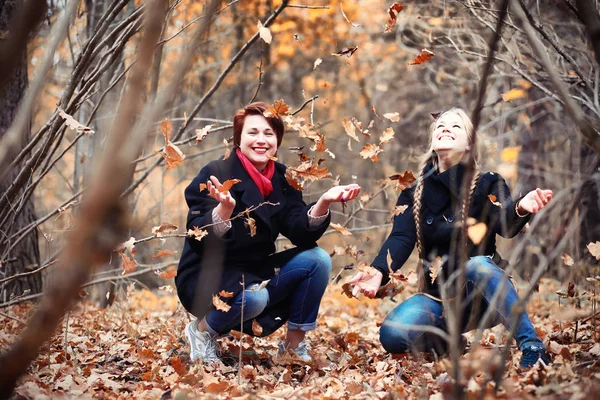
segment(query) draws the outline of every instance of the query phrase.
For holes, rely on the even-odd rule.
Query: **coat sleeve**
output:
[[[489,212],[488,227],[493,229],[495,233],[507,238],[511,238],[517,235],[523,228],[530,218],[529,214],[524,217],[519,217],[516,212],[516,205],[524,196],[513,201],[510,190],[503,177],[495,173],[487,173],[485,177],[488,182],[488,190],[485,192],[496,197],[496,201],[501,205],[493,205]]]
[[[218,177],[214,162],[211,162],[201,170],[199,174],[195,177],[185,190],[185,196],[186,202],[189,208],[186,225],[186,230],[194,229],[194,227],[202,228],[213,223],[212,218],[212,211],[218,205],[218,201],[210,197],[207,189],[200,191],[200,183],[206,184],[210,176],[214,175]],[[230,241],[233,236],[233,226],[221,237],[217,236],[212,227],[205,227],[208,233],[225,241]],[[201,242],[192,239],[188,241],[193,248],[199,247]]]
[[[382,283],[386,283],[388,279],[389,271],[387,263],[388,250],[392,260],[390,268],[395,271],[401,268],[409,257],[413,250],[416,242],[416,232],[413,213],[412,191],[405,191],[400,194],[396,204],[398,206],[408,206],[404,212],[394,217],[394,221],[392,231],[382,246],[378,254],[371,265],[382,272],[384,278]]]
[[[303,200],[301,192],[286,184],[285,188],[286,198],[286,206],[284,211],[278,213],[278,224],[281,234],[289,239],[295,246],[302,247],[312,246],[323,234],[329,225],[331,218],[331,213],[318,225],[311,228],[308,221],[308,211],[315,203],[306,204]]]

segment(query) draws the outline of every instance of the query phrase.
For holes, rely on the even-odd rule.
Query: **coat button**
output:
[[[452,223],[454,220],[454,216],[452,215],[447,218],[448,223]]]
[[[433,223],[433,216],[432,218],[431,216],[427,218],[426,222],[429,226],[430,225]]]

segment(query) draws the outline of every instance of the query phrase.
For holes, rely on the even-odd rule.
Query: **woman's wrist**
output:
[[[310,212],[311,216],[316,217],[322,216],[327,214],[328,210],[329,210],[330,202],[321,198],[320,198],[314,206],[312,207]]]
[[[530,214],[529,212],[525,210],[520,207],[520,201],[518,201],[515,205],[515,211],[517,216],[521,218],[526,217]]]
[[[230,219],[233,212],[234,207],[226,206],[222,204],[224,203],[218,203],[220,204],[216,207],[216,211],[219,215],[223,221]]]

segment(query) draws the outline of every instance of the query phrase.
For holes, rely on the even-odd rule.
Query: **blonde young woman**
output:
[[[415,187],[402,192],[396,204],[408,206],[404,213],[395,217],[392,231],[372,264],[376,272],[370,275],[361,271],[348,282],[355,285],[355,293],[361,292],[373,298],[382,284],[388,281],[387,253],[392,257],[391,269],[395,271],[403,266],[416,244],[424,266],[421,282],[422,291],[404,301],[387,315],[380,329],[380,342],[389,353],[402,353],[411,351],[432,352],[443,354],[448,352],[447,343],[439,336],[424,330],[407,328],[408,325],[432,326],[447,332],[446,320],[440,292],[440,282],[445,282],[450,289],[460,270],[456,234],[462,219],[456,212],[461,203],[461,191],[465,169],[464,161],[471,156],[478,166],[478,151],[470,147],[473,124],[463,109],[453,108],[438,116],[430,128],[431,147],[426,155]],[[546,363],[550,361],[545,349],[526,313],[516,314],[513,307],[519,300],[518,293],[498,264],[502,261],[496,250],[496,236],[513,237],[524,227],[531,215],[540,211],[552,198],[552,191],[537,189],[516,200],[512,200],[509,188],[503,178],[497,173],[476,171],[471,187],[472,202],[467,215],[486,224],[487,230],[482,242],[476,246],[469,240],[467,251],[470,257],[466,265],[466,284],[463,288],[467,305],[462,323],[463,332],[471,328],[468,321],[478,321],[490,304],[494,307],[489,327],[501,323],[509,329],[515,329],[515,338],[522,353],[520,365],[524,368],[530,367],[540,360]],[[438,257],[443,261],[441,272],[432,284],[430,277],[431,261]],[[494,195],[500,205],[493,203],[488,195]],[[493,301],[496,291],[500,291],[498,298]]]

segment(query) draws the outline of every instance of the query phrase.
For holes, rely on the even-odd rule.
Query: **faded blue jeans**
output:
[[[299,253],[286,263],[270,281],[265,288],[257,291],[258,285],[252,285],[246,288],[242,302],[242,291],[237,295],[230,304],[232,308],[227,312],[212,309],[205,317],[209,332],[215,335],[223,335],[232,330],[239,330],[243,303],[244,333],[253,334],[252,327],[252,320],[256,320],[264,328],[261,336],[267,336],[288,320],[288,329],[308,331],[316,329],[316,320],[323,295],[328,283],[332,265],[330,255],[318,246]]]
[[[509,331],[517,323],[514,335],[520,350],[527,348],[545,348],[529,318],[525,311],[515,318],[514,307],[519,300],[518,293],[506,274],[489,257],[479,256],[470,259],[466,267],[466,286],[465,297],[467,301],[467,306],[463,315],[461,332],[477,327],[467,328],[469,321],[479,321],[489,307],[496,292],[502,290],[496,302],[489,322],[482,328],[488,328],[502,323]],[[400,304],[387,315],[380,329],[380,340],[385,350],[391,353],[403,353],[411,351],[428,352],[434,351],[438,354],[444,354],[448,352],[447,343],[438,334],[423,331],[417,327],[411,329],[408,325],[424,325],[438,328],[448,333],[443,304],[419,292]]]

